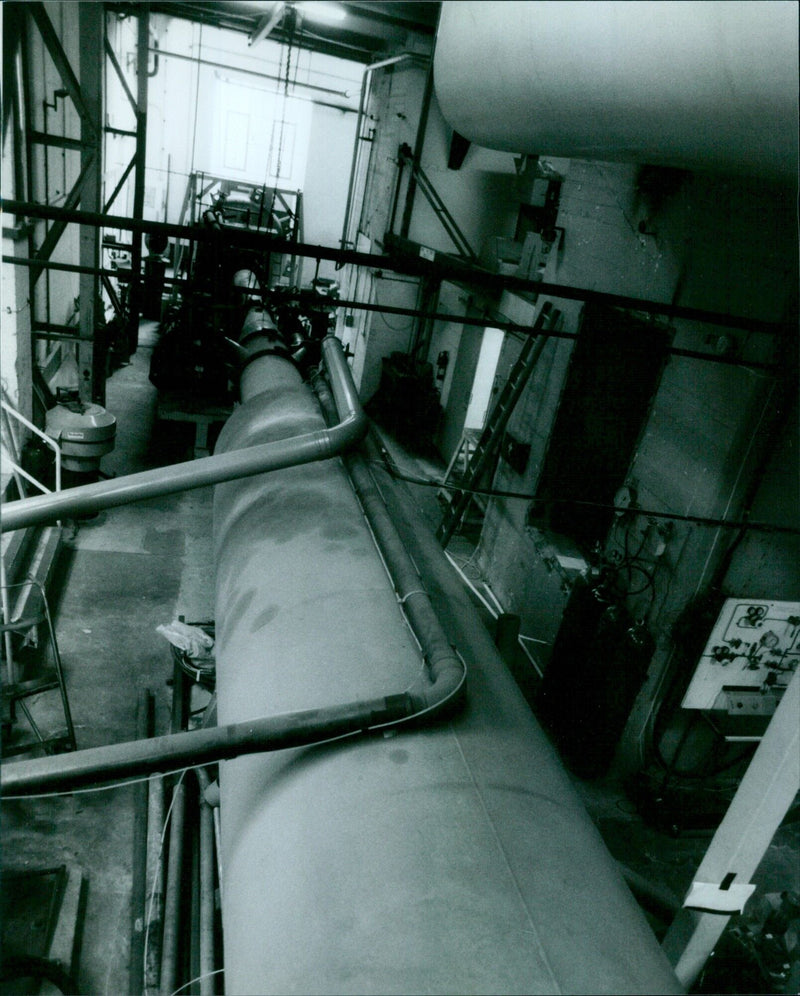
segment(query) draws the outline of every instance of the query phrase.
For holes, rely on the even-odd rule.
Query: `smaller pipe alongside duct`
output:
[[[163,996],[169,996],[175,991],[176,985],[180,931],[180,911],[182,887],[182,876],[186,806],[186,787],[182,776],[174,788],[171,809],[170,837],[167,870],[167,888],[164,909],[164,923],[160,980],[160,990]]]
[[[288,439],[276,441],[70,489],[56,494],[48,494],[8,503],[4,506],[0,529],[5,532],[62,518],[79,516],[146,499],[198,488],[333,457],[361,439],[366,432],[367,424],[340,342],[333,336],[327,336],[322,343],[323,358],[331,380],[340,421],[336,426]]]
[[[432,677],[432,683],[423,693],[421,703],[425,711],[440,704],[442,699],[451,701],[463,686],[465,675],[464,666],[450,644],[442,628],[419,574],[402,542],[364,459],[352,452],[342,456],[353,486],[385,563],[399,600],[411,627],[421,647]],[[311,381],[326,417],[333,418],[335,411],[331,394],[321,377],[316,377]]]
[[[199,789],[200,828],[199,851],[199,889],[200,893],[199,910],[199,962],[200,996],[214,996],[215,988],[215,980],[213,975],[215,967],[214,958],[215,950],[214,939],[214,867],[215,861],[214,838],[215,833],[212,807],[204,795],[210,784],[208,776],[203,768],[199,768],[196,772]]]

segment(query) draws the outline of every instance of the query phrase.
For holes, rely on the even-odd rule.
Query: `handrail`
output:
[[[43,440],[55,452],[55,492],[61,492],[61,449],[58,443],[20,413],[4,399],[0,399],[0,405],[7,414],[12,416]],[[13,460],[7,456],[9,463],[14,471],[19,473],[32,484],[46,494],[52,494],[52,491],[27,472]]]

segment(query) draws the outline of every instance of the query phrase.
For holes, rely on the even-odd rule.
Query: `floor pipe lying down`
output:
[[[404,503],[381,482],[390,510],[442,620],[448,656],[467,660],[467,698],[460,710],[429,722],[269,755],[243,757],[220,765],[226,991],[230,993],[455,992],[680,992],[681,988],[564,771],[434,541],[410,521]],[[413,592],[390,583],[346,471],[338,459],[219,485],[215,494],[218,704],[220,722],[229,723],[417,687],[430,662],[424,661],[401,609],[414,603]],[[311,391],[288,361],[271,355],[254,361],[242,405],[227,423],[217,447],[229,451],[321,427],[323,414]]]

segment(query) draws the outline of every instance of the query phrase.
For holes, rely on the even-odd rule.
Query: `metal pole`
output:
[[[687,988],[693,984],[718,941],[732,914],[740,912],[755,887],[749,883],[773,837],[800,788],[800,674],[799,670],[792,678],[728,809],[695,875],[694,882],[684,902],[684,908],[670,926],[662,945],[680,980]]]
[[[186,789],[183,774],[174,785],[171,806],[169,848],[166,881],[166,892],[164,904],[160,975],[161,992],[167,996],[175,991],[176,985],[180,931],[180,918],[182,887],[182,875],[185,831]],[[189,715],[189,699],[191,688],[177,658],[173,662],[172,702],[170,727],[172,735],[184,735]]]
[[[206,801],[203,794],[204,785],[198,769],[200,820],[200,865],[199,956],[200,996],[214,996],[215,988],[215,981],[212,975],[215,966],[214,961],[214,828],[212,808]]]
[[[137,35],[137,85],[136,140],[133,211],[134,220],[142,220],[144,203],[146,156],[147,105],[148,77],[147,73],[149,30],[149,2],[142,2],[137,5],[138,30]],[[130,353],[135,352],[138,342],[138,330],[142,298],[141,287],[142,239],[140,236],[133,238],[131,258],[131,285],[129,299],[128,348]]]
[[[177,968],[181,895],[181,873],[183,862],[183,848],[185,828],[186,787],[182,778],[174,788],[172,804],[168,866],[167,873],[167,889],[164,913],[164,928],[160,982],[162,995],[169,996],[174,992]]]
[[[165,816],[164,787],[164,778],[159,775],[152,775],[149,780],[147,847],[148,854],[147,867],[148,890],[145,929],[146,960],[144,966],[144,982],[145,990],[159,987],[162,944],[164,889],[164,862],[160,838]]]
[[[147,908],[147,841],[148,787],[147,782],[140,782],[134,786],[133,845],[131,904],[131,933],[129,982],[131,993],[142,994],[144,987],[144,958],[145,924]],[[153,695],[148,689],[141,689],[137,704],[137,737],[144,741],[153,735]]]

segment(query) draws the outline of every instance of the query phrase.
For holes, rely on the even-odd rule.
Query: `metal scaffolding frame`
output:
[[[14,180],[16,196],[47,202],[49,190],[35,190],[40,151],[55,148],[80,155],[80,172],[64,198],[62,210],[68,212],[77,208],[101,218],[113,203],[131,172],[135,171],[134,218],[143,216],[147,88],[148,2],[137,4],[138,31],[137,94],[135,101],[106,36],[104,4],[78,4],[81,53],[79,70],[74,68],[43,2],[32,0],[28,3],[8,5],[5,18],[4,61],[7,67],[3,101],[4,130],[12,117],[15,143]],[[67,269],[53,264],[52,257],[71,219],[67,216],[55,217],[37,215],[46,222],[43,239],[32,224],[28,229],[28,260],[32,340],[61,338],[77,342],[81,398],[103,403],[105,396],[106,356],[97,328],[103,317],[97,314],[100,288],[100,224],[80,220],[79,251],[79,322],[78,328],[56,325],[37,305],[36,284],[52,269]],[[102,84],[104,52],[119,77],[136,115],[136,130],[123,133],[136,138],[136,151],[110,198],[102,205],[103,132],[121,133],[119,129],[102,127]],[[30,45],[33,38],[39,37],[62,85],[55,96],[69,99],[80,120],[80,138],[54,134],[34,128]],[[133,241],[129,328],[138,329],[142,253],[140,242]]]

